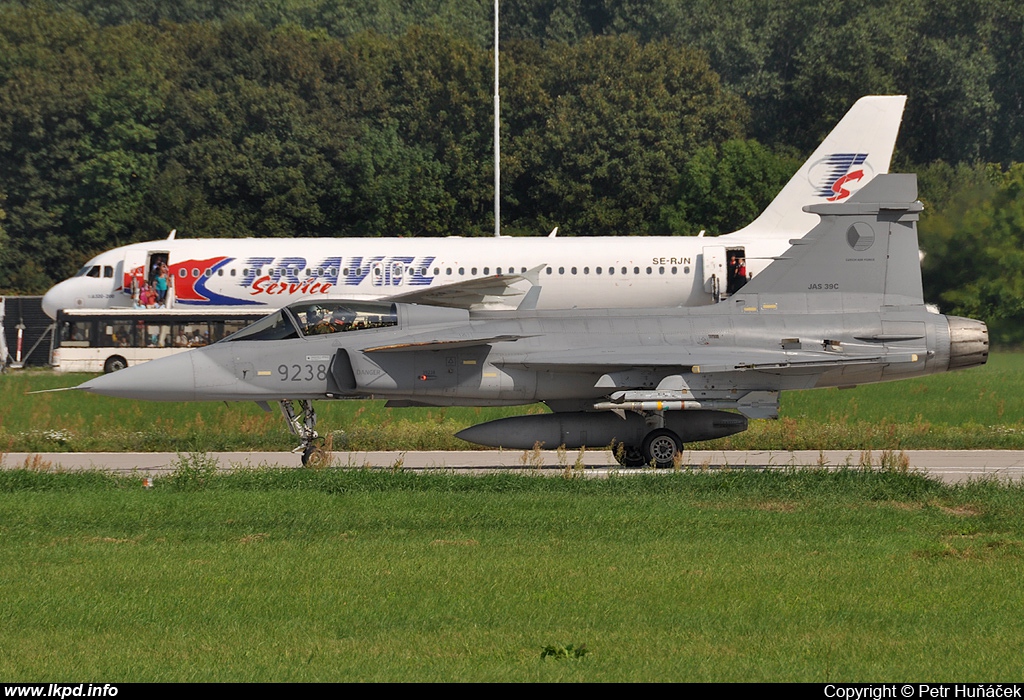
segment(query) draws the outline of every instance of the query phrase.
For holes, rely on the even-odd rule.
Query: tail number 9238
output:
[[[322,381],[326,380],[327,368],[325,364],[295,364],[289,365],[281,364],[277,369],[280,381]]]

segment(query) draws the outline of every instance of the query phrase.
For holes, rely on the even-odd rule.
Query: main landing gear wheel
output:
[[[616,460],[622,467],[642,467],[647,463],[640,449],[634,446],[623,445],[614,451]]]
[[[652,464],[657,468],[674,467],[678,455],[682,454],[683,446],[681,439],[671,430],[660,428],[649,432],[643,441],[642,454],[646,464]]]

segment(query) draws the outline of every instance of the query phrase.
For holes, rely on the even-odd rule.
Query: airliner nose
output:
[[[68,281],[64,281],[50,288],[44,295],[42,299],[42,307],[47,316],[55,320],[56,315],[59,310],[75,306],[72,298],[74,295],[70,291]]]

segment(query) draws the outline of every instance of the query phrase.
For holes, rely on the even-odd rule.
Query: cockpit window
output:
[[[280,310],[225,338],[221,342],[260,340],[282,340],[326,334],[396,326],[398,322],[396,305],[385,302],[349,302],[320,300],[316,301],[299,302]]]
[[[100,278],[101,268],[98,264],[94,266],[92,266],[86,274],[88,277],[95,278]]]
[[[227,342],[245,340],[280,340],[298,338],[298,332],[289,314],[284,310],[280,310],[225,338],[221,342]]]
[[[397,325],[397,310],[393,303],[326,301],[298,302],[287,307],[297,320],[303,336],[310,336],[387,327]]]

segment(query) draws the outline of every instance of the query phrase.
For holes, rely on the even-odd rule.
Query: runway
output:
[[[905,467],[947,483],[990,478],[1018,482],[1024,475],[1024,451],[980,450],[963,451],[911,450],[898,452],[824,451],[686,451],[680,468],[697,470],[814,468],[873,467]],[[619,467],[609,451],[488,451],[428,451],[334,452],[331,465],[338,467],[453,471],[470,474],[483,474],[501,470],[557,475],[567,468],[583,470],[586,476],[598,478],[613,474],[641,474],[651,469],[627,469]],[[170,473],[179,466],[183,455],[167,453],[5,453],[0,456],[0,469],[26,468],[46,470],[88,470],[97,469],[154,476]],[[224,470],[244,468],[301,468],[299,454],[287,452],[226,452],[208,454]]]

